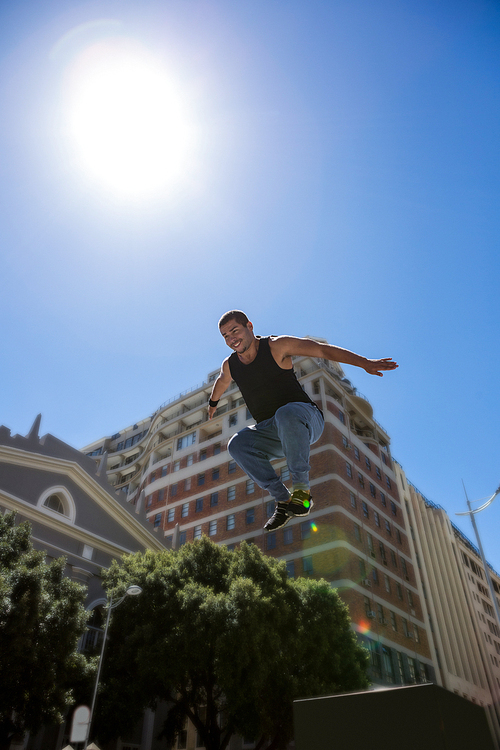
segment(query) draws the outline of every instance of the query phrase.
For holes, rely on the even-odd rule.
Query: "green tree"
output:
[[[284,563],[263,555],[255,545],[242,544],[234,553],[204,537],[175,551],[135,553],[112,565],[105,575],[105,586],[118,596],[132,583],[142,586],[143,594],[118,608],[113,615],[103,677],[96,730],[102,742],[130,731],[146,706],[155,707],[160,700],[169,702],[170,708],[163,733],[167,743],[173,743],[187,716],[193,722],[207,750],[224,750],[234,732],[256,739],[258,748],[281,750],[290,742],[293,730],[292,702],[295,698],[367,687],[367,652],[357,644],[346,606],[326,581],[307,579],[290,580]]]
[[[0,750],[8,748],[14,734],[28,731],[36,733],[44,723],[62,723],[64,712],[71,703],[72,683],[80,685],[91,668],[85,657],[77,652],[77,643],[85,628],[87,616],[84,606],[85,589],[64,576],[65,559],[61,558],[46,565],[44,552],[34,550],[31,541],[31,527],[28,521],[16,526],[14,512],[0,517]]]

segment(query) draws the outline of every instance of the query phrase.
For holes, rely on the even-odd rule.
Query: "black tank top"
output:
[[[275,361],[270,350],[269,337],[259,338],[259,346],[257,355],[251,363],[243,365],[235,351],[228,360],[232,378],[238,386],[252,416],[257,423],[273,417],[278,408],[290,402],[305,402],[315,405],[299,383],[293,369],[283,369]]]

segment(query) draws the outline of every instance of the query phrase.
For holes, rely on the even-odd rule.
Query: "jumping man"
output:
[[[257,485],[271,494],[276,502],[275,512],[263,528],[268,531],[279,529],[295,516],[308,516],[313,506],[309,486],[309,461],[310,445],[320,438],[324,425],[323,414],[299,383],[293,370],[292,356],[305,356],[319,358],[360,367],[371,374],[382,376],[384,371],[396,369],[399,365],[390,358],[369,359],[342,348],[292,336],[260,337],[254,335],[253,326],[243,311],[233,310],[224,314],[219,321],[219,330],[233,353],[223,361],[220,373],[214,384],[208,405],[208,417],[212,419],[219,400],[234,379],[256,424],[245,428],[232,436],[228,444],[228,453]],[[269,461],[286,457],[293,484],[291,494],[277,475]]]

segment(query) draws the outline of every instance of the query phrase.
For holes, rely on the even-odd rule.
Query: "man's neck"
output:
[[[244,364],[248,364],[252,362],[257,355],[259,347],[259,339],[255,336],[248,347],[242,352],[237,352],[238,357],[240,361]]]

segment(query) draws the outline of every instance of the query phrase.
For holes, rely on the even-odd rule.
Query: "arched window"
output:
[[[53,517],[68,520],[74,524],[76,515],[76,508],[75,503],[69,491],[64,486],[52,486],[43,492],[38,501],[37,505]]]
[[[56,494],[52,494],[44,501],[44,506],[54,511],[63,515],[68,515],[65,512],[64,504],[60,497]]]

